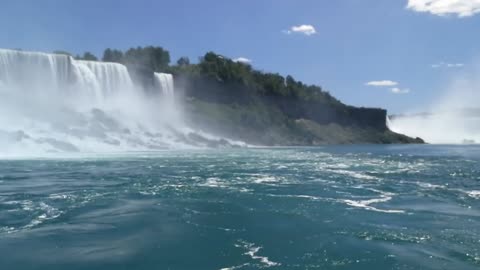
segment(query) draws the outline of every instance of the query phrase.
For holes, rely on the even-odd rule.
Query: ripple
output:
[[[380,197],[363,200],[356,200],[344,199],[343,202],[350,206],[378,212],[389,213],[405,213],[405,211],[403,210],[385,209],[380,209],[370,205],[380,203],[387,202],[391,200],[395,194],[381,191],[375,190],[377,192],[381,192]]]
[[[270,260],[267,256],[262,256],[257,254],[264,248],[261,246],[259,246],[253,243],[247,242],[248,241],[239,240],[234,246],[238,248],[245,250],[246,251],[242,254],[248,256],[251,260],[255,261],[258,266],[262,268],[267,268],[281,265],[281,263],[275,262]],[[254,263],[244,263],[244,264],[222,268],[219,270],[229,270],[240,269],[244,267],[252,265]]]
[[[221,269],[225,270],[270,269],[326,269],[335,268],[392,269],[474,269],[480,265],[479,241],[480,215],[477,202],[480,198],[478,160],[469,163],[461,156],[446,157],[424,152],[400,155],[383,146],[368,146],[368,154],[360,146],[305,149],[221,150],[217,151],[179,152],[171,151],[155,155],[60,161],[0,161],[0,224],[0,260],[10,268],[20,263],[46,268],[55,261],[62,260],[74,268],[88,268],[93,261],[94,267],[114,262],[131,263],[132,268],[148,268],[155,264],[160,269]]]
[[[261,175],[260,177],[256,178],[253,179],[253,183],[260,184],[269,184],[282,182],[280,181],[282,180],[274,176],[268,175]]]
[[[480,199],[480,190],[471,190],[473,191],[468,191],[466,192],[468,196],[469,196],[475,199]]]
[[[209,177],[211,178],[207,178],[206,182],[203,183],[198,186],[212,187],[221,188],[225,188],[227,187],[226,183],[223,182],[220,178],[214,177]]]
[[[30,221],[29,222],[27,218],[28,223],[23,225],[19,222],[13,226],[5,226],[0,228],[0,232],[12,233],[17,232],[24,229],[31,229],[38,226],[46,221],[55,219],[61,216],[64,212],[42,201],[36,202],[29,200],[25,200],[15,201],[11,201],[3,202],[4,205],[19,206],[16,208],[8,210],[10,212],[24,212],[23,216],[24,215],[29,217]]]

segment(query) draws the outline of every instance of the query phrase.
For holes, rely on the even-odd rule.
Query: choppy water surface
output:
[[[480,148],[470,146],[346,146],[342,147],[267,149],[243,149],[159,152],[154,154],[137,153],[128,155],[62,159],[12,160],[0,161],[0,263],[3,269],[399,269],[480,269]]]

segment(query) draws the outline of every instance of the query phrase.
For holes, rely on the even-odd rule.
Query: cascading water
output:
[[[171,107],[169,108],[174,109],[175,105],[174,86],[173,80],[173,76],[171,74],[163,73],[154,73],[155,85],[156,88],[160,90],[163,97],[164,103],[163,101],[164,106]]]
[[[12,89],[30,95],[50,96],[54,95],[57,97],[69,95],[84,99],[90,103],[97,104],[122,91],[132,91],[133,87],[132,81],[125,66],[114,63],[108,63],[74,60],[71,56],[64,55],[17,51],[0,49],[0,80],[4,88]]]
[[[173,98],[174,96],[174,90],[173,77],[171,74],[161,73],[154,73],[156,86],[160,89],[163,95],[169,98]]]
[[[91,82],[90,78],[94,78],[93,84],[97,91],[100,91],[103,98],[107,98],[108,96],[113,94],[117,91],[133,91],[134,86],[126,67],[120,64],[114,63],[108,63],[89,61],[77,61],[79,60],[73,62],[74,66],[78,69],[76,73],[79,80],[83,80],[81,86],[86,87],[85,83],[89,83]],[[85,76],[85,73],[79,74],[82,70],[85,70],[91,72],[93,76]],[[83,68],[87,66],[87,69]]]
[[[163,148],[201,146],[212,141],[205,135],[198,141],[199,135],[192,136],[192,131],[183,125],[178,110],[173,106],[174,94],[172,74],[155,73],[154,79],[162,95],[155,95],[135,86],[125,66],[121,64],[75,60],[71,56],[0,49],[0,156],[17,155],[43,154],[47,152],[112,152],[138,150],[142,151]]]
[[[0,82],[4,85],[12,85],[32,91],[37,90],[56,89],[67,83],[70,79],[70,70],[72,58],[65,55],[56,55],[41,53],[25,52],[0,49]]]

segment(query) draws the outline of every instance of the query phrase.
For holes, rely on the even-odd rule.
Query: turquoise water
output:
[[[313,148],[248,149],[177,151],[74,158],[0,161],[0,269],[400,269],[480,269],[480,146],[425,146],[352,146]]]

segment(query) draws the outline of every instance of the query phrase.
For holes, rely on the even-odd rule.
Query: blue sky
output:
[[[40,51],[66,50],[75,53],[90,51],[100,57],[106,47],[124,49],[134,46],[157,45],[170,50],[173,61],[182,55],[194,60],[208,51],[214,51],[232,58],[244,57],[251,60],[255,68],[292,75],[296,78],[310,84],[318,84],[346,103],[361,106],[384,107],[394,114],[427,105],[445,86],[452,78],[470,68],[480,56],[480,0],[474,0],[244,0],[240,1],[210,0],[164,0],[2,0],[0,7],[0,47]]]

